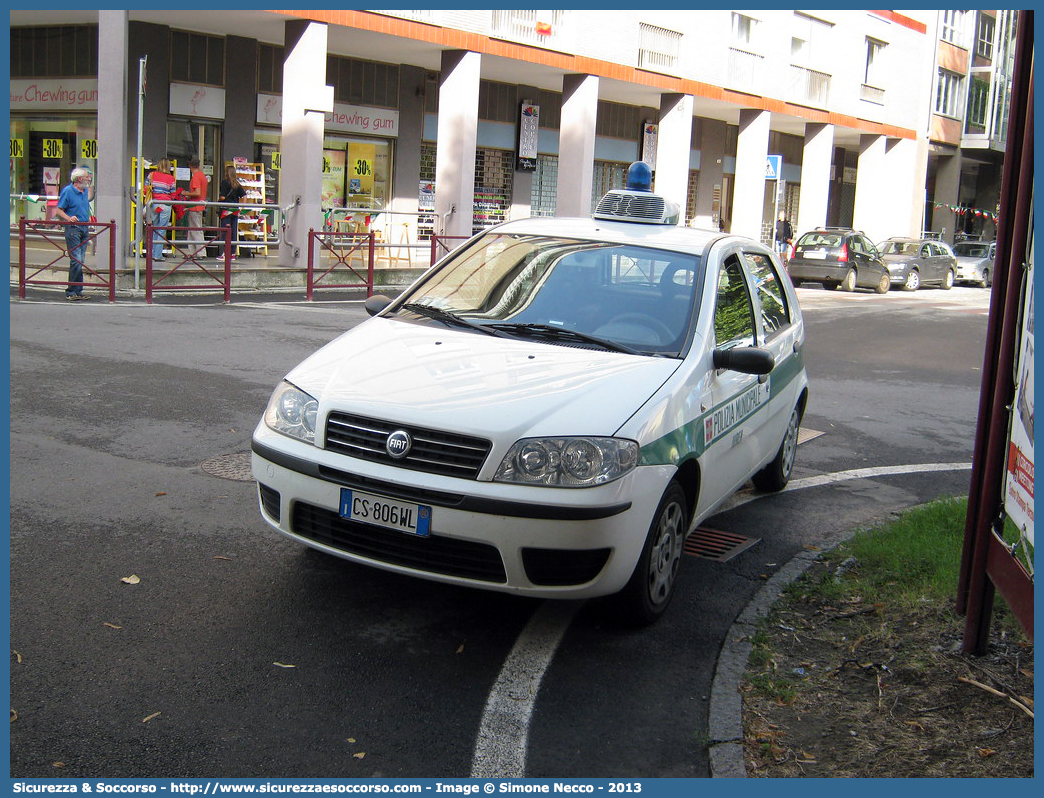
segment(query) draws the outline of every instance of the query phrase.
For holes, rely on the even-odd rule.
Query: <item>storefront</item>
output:
[[[16,226],[21,215],[32,221],[53,218],[58,194],[63,186],[68,184],[72,168],[83,165],[95,173],[97,164],[97,79],[17,79],[11,81],[10,154],[10,224]]]

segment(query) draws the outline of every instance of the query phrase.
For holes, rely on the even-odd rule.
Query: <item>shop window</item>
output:
[[[473,221],[472,232],[476,233],[493,225],[507,220],[510,209],[514,170],[514,153],[510,151],[479,148],[476,153]]]
[[[259,43],[257,54],[257,91],[261,93],[282,94],[283,63],[285,55],[285,48],[281,46]]]
[[[327,56],[327,83],[334,86],[334,100],[339,102],[388,108],[398,108],[399,67],[395,65],[336,56]]]
[[[532,179],[531,216],[554,216],[556,212],[557,200],[558,162],[557,156],[549,155],[538,155],[537,162],[537,167]]]
[[[596,135],[633,141],[637,141],[642,129],[644,119],[642,110],[639,106],[603,101],[598,101]]]
[[[482,80],[480,83],[478,109],[479,119],[498,122],[513,123],[518,123],[519,103],[517,87],[513,85]]]

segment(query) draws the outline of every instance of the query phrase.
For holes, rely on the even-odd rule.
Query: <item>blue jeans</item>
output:
[[[68,224],[64,229],[66,246],[70,261],[69,274],[69,284],[66,290],[66,295],[83,295],[83,285],[74,285],[83,281],[84,259],[86,255],[87,242],[89,235],[89,229],[86,225]]]
[[[152,225],[155,227],[165,227],[169,225],[171,216],[172,209],[170,205],[165,205],[161,206],[154,206],[152,210]],[[153,259],[163,258],[163,245],[166,240],[165,232],[154,229],[152,243],[152,253]],[[161,207],[163,210],[156,210]]]

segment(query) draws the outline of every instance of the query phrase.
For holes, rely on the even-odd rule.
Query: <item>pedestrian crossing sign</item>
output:
[[[782,155],[766,155],[765,180],[777,180],[781,179],[782,161]]]

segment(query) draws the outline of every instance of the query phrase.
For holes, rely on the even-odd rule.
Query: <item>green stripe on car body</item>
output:
[[[803,370],[803,359],[798,352],[787,358],[773,369],[766,384],[755,383],[694,419],[642,447],[639,460],[639,465],[675,465],[691,456],[700,457],[707,447],[734,429],[743,421],[766,408],[773,397],[784,391]]]

